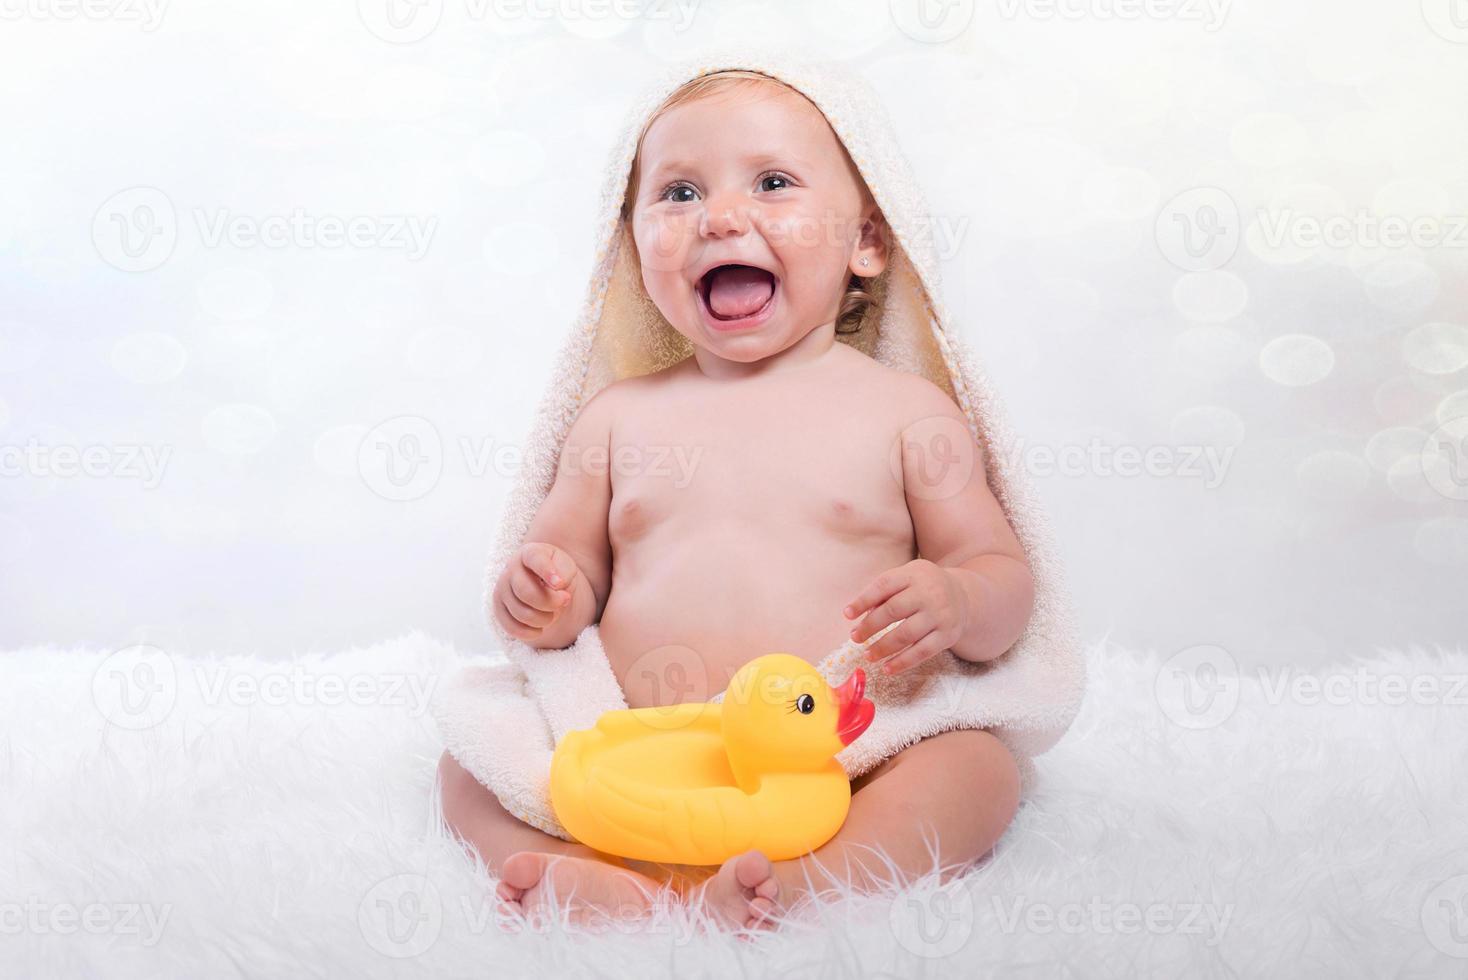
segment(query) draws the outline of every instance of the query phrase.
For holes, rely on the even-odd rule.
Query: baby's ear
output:
[[[889,257],[888,243],[890,231],[879,207],[872,201],[868,201],[863,210],[861,231],[859,241],[850,263],[850,272],[861,277],[873,277],[885,270]]]

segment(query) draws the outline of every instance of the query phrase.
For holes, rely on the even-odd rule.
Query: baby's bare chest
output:
[[[725,401],[693,402],[652,413],[638,412],[620,421],[613,433],[609,532],[614,541],[629,542],[660,528],[675,527],[686,533],[690,527],[757,528],[762,533],[808,534],[812,531],[840,536],[911,535],[911,526],[902,489],[897,419],[876,405],[861,406],[858,398],[812,399],[801,405]]]

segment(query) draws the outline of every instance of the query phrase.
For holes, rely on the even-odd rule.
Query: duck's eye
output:
[[[813,696],[807,693],[799,696],[796,702],[796,707],[799,712],[803,714],[808,714],[812,713],[815,707],[815,702]]]

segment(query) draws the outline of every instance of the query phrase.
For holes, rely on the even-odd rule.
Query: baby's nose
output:
[[[745,205],[735,200],[732,195],[722,195],[710,200],[703,217],[701,232],[704,236],[718,238],[741,235],[749,230],[750,218]]]

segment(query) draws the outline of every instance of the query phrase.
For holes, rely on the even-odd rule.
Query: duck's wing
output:
[[[756,800],[735,787],[715,787],[681,790],[652,785],[607,768],[597,768],[587,775],[587,803],[602,821],[647,842],[665,842],[671,856],[644,858],[694,864],[720,863],[728,856],[751,848],[759,825]]]

